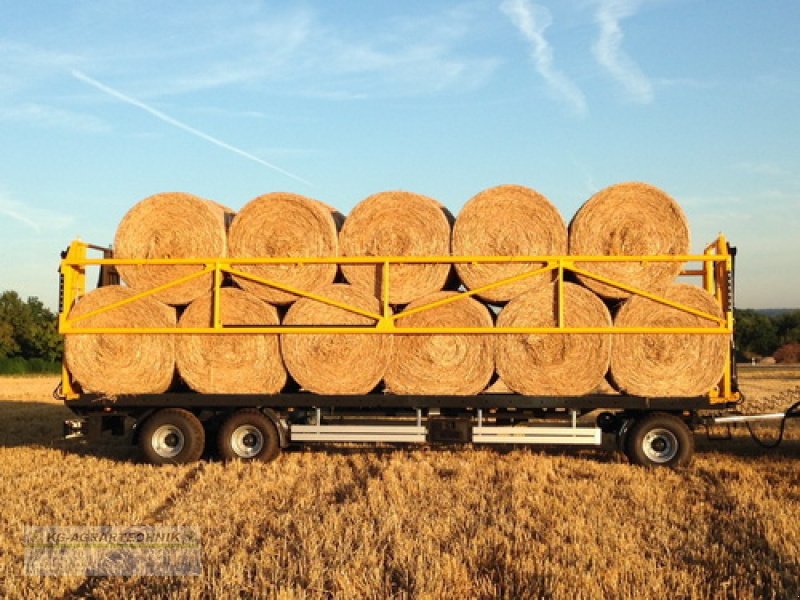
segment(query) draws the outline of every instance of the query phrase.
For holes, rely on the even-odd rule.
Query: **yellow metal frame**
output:
[[[721,235],[699,255],[603,256],[428,256],[303,257],[140,259],[88,258],[88,251],[97,247],[78,240],[72,242],[60,266],[63,283],[62,309],[59,315],[59,332],[64,335],[77,334],[304,334],[315,333],[334,334],[624,334],[708,334],[733,335],[733,310],[727,303],[727,283],[732,267],[732,260],[725,237]],[[399,319],[527,278],[555,271],[557,286],[557,324],[553,327],[409,327],[396,324]],[[375,320],[373,325],[345,326],[278,326],[228,327],[222,325],[220,288],[225,274],[234,275],[303,297],[309,298]],[[569,271],[707,320],[714,326],[704,327],[571,327],[565,325],[567,308],[563,291],[564,277]],[[81,327],[79,322],[205,275],[213,273],[213,324],[209,327],[165,328]],[[493,264],[530,263],[541,265],[524,272],[414,308],[393,312],[389,301],[391,288],[391,266],[403,264],[463,264]],[[369,264],[381,267],[381,313],[372,312],[324,296],[242,271],[240,265],[272,265],[349,264]],[[714,296],[723,312],[722,318],[594,273],[585,268],[585,263],[631,262],[638,263],[669,262],[685,265],[680,275],[700,277],[704,289]],[[115,266],[116,265],[198,265],[198,271],[70,319],[68,314],[75,301],[86,293],[86,266]],[[730,360],[726,360],[726,372],[719,385],[708,393],[712,401],[726,402],[738,399],[738,395],[732,388]],[[64,368],[62,385],[66,396],[75,395],[68,372]],[[687,269],[686,263],[699,263],[699,268]]]

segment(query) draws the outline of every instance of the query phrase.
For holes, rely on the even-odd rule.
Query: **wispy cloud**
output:
[[[0,214],[29,228],[38,234],[42,233],[46,231],[63,229],[74,222],[74,217],[49,210],[26,205],[0,194]]]
[[[763,161],[743,161],[733,165],[734,168],[754,175],[758,175],[770,177],[782,177],[791,175],[791,171],[775,163]]]
[[[414,17],[388,18],[363,30],[356,24],[347,28],[336,27],[309,8],[294,8],[282,13],[256,14],[247,22],[230,22],[222,39],[206,52],[197,52],[188,71],[158,83],[157,95],[178,94],[228,87],[257,88],[269,83],[280,94],[344,100],[378,97],[418,96],[475,89],[486,83],[499,64],[495,57],[470,55],[459,51],[459,45],[469,40],[479,18],[477,10],[465,6]],[[198,23],[196,27],[219,29],[218,23]]]
[[[115,98],[138,108],[150,114],[160,120],[170,125],[245,158],[260,164],[306,185],[313,185],[308,181],[250,153],[188,125],[166,114],[143,102],[125,94],[100,82],[77,70],[73,70],[71,74],[77,79]]]
[[[582,115],[587,112],[587,104],[584,94],[573,82],[554,66],[553,51],[551,46],[544,34],[546,30],[552,23],[552,16],[547,8],[536,5],[529,0],[505,0],[501,5],[501,10],[507,15],[531,45],[531,56],[536,70],[555,94],[567,101],[571,107],[577,114]]]
[[[25,123],[50,128],[86,133],[101,133],[109,130],[109,126],[101,119],[76,112],[37,103],[26,103],[21,105],[4,108],[0,108],[0,121],[15,123]]]
[[[593,52],[598,63],[608,71],[625,89],[635,101],[645,104],[652,102],[654,98],[653,85],[640,69],[636,63],[622,48],[624,34],[620,24],[622,20],[635,14],[641,4],[640,0],[600,0],[594,17],[600,29],[599,36],[593,46]]]

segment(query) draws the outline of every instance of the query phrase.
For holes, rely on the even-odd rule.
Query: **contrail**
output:
[[[144,103],[102,83],[77,70],[71,70],[72,76],[117,99],[141,109],[164,122],[229,151],[267,167],[297,181],[313,187],[312,183],[256,156],[196,129]]]
[[[10,208],[0,205],[0,214],[3,214],[24,224],[28,226],[33,229],[37,233],[41,233],[41,230],[38,224],[24,215]]]
[[[587,111],[587,103],[582,91],[568,78],[554,66],[553,50],[544,33],[552,25],[552,17],[550,11],[545,7],[536,5],[528,0],[505,0],[500,7],[531,45],[531,56],[536,70],[549,86],[559,95],[568,101],[578,115],[584,115]]]
[[[597,61],[617,80],[621,83],[636,101],[645,104],[652,102],[654,98],[653,86],[649,79],[643,74],[633,59],[622,50],[623,32],[620,24],[622,20],[635,14],[640,4],[639,0],[601,0],[594,18],[600,27],[599,37],[593,46],[593,52]]]

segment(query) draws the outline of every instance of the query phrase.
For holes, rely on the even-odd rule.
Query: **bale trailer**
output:
[[[627,256],[455,256],[273,257],[265,258],[205,257],[178,259],[114,259],[111,249],[75,240],[61,256],[59,330],[64,336],[85,334],[208,335],[307,334],[346,335],[520,335],[607,334],[613,336],[647,334],[671,336],[720,335],[727,340],[724,372],[718,383],[701,395],[648,397],[609,392],[572,396],[537,396],[486,391],[476,395],[402,395],[380,391],[354,395],[320,395],[297,389],[274,394],[198,393],[184,389],[155,394],[102,394],[83,391],[65,364],[57,394],[76,416],[63,423],[66,438],[92,438],[106,431],[119,436],[130,435],[148,461],[156,464],[185,463],[198,460],[209,445],[225,460],[273,460],[289,445],[338,443],[544,445],[599,447],[608,438],[636,465],[678,467],[691,462],[696,430],[713,425],[758,420],[784,420],[797,414],[797,405],[782,413],[746,416],[737,413],[742,397],[737,384],[734,342],[734,250],[721,235],[698,255]],[[456,295],[414,310],[424,310],[524,278],[548,275],[556,280],[556,324],[552,327],[405,327],[397,324],[408,313],[389,304],[393,266],[428,263],[539,263],[544,265],[472,290],[461,289]],[[233,274],[306,298],[365,314],[362,310],[319,295],[244,272],[239,267],[254,264],[297,265],[322,263],[377,265],[381,273],[381,313],[367,314],[375,323],[368,326],[226,326],[222,324],[220,290]],[[704,319],[706,327],[576,327],[567,325],[570,308],[563,295],[563,285],[578,274]],[[210,326],[189,328],[87,327],[83,319],[210,273],[213,277],[213,318]],[[691,278],[714,297],[721,310],[721,318],[592,272],[586,265],[602,262],[680,262],[682,277]],[[195,265],[198,271],[75,318],[70,315],[71,308],[87,291],[88,270],[98,269],[98,287],[118,282],[114,268],[121,265]]]

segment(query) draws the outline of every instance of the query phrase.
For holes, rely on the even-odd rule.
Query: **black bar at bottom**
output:
[[[65,402],[67,407],[77,412],[112,407],[116,410],[127,409],[146,409],[174,407],[205,409],[218,409],[248,407],[293,408],[336,408],[383,409],[420,408],[497,409],[507,408],[524,409],[556,409],[677,410],[720,409],[729,407],[723,403],[711,403],[708,397],[667,397],[653,398],[634,396],[601,394],[577,396],[528,396],[513,394],[484,394],[472,396],[416,395],[411,396],[384,394],[346,395],[320,395],[302,392],[271,395],[237,394],[201,394],[187,392],[176,393],[106,396],[89,394]]]

